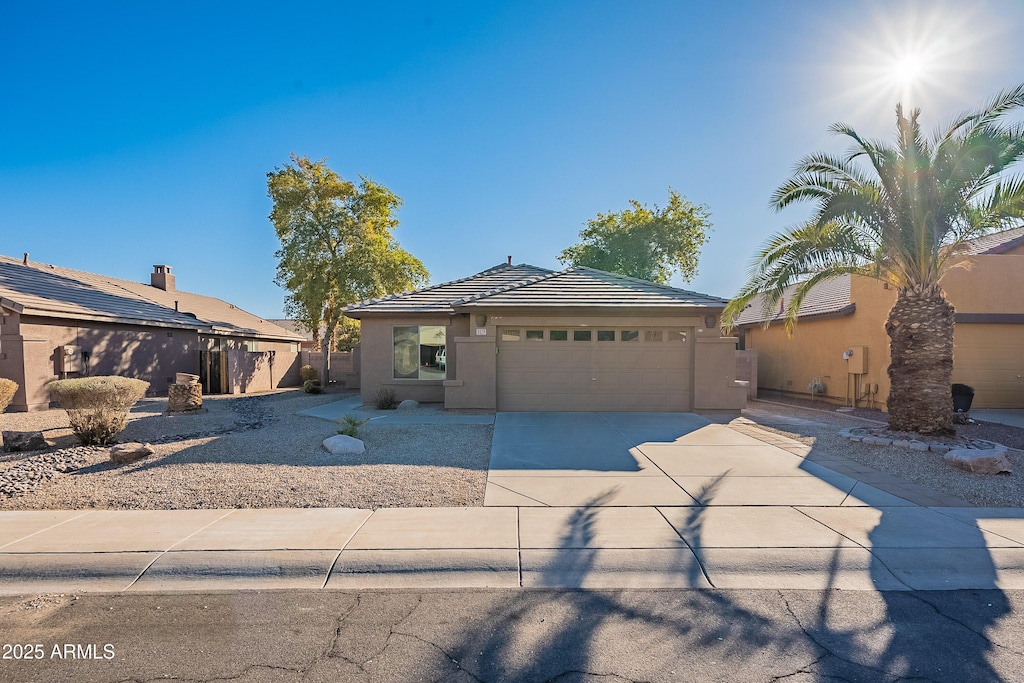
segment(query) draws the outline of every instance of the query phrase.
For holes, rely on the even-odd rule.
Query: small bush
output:
[[[55,381],[49,384],[51,396],[68,414],[72,430],[83,445],[99,444],[103,445],[112,443],[115,436],[126,427],[128,413],[134,404],[144,396],[150,384],[142,380],[113,376],[98,376]]]
[[[324,393],[319,380],[313,379],[304,381],[303,385],[303,389],[306,393],[313,394],[319,394]]]
[[[0,378],[0,413],[3,413],[10,403],[19,386],[16,382],[5,378]]]
[[[368,422],[369,418],[360,420],[348,415],[337,421],[342,427],[338,430],[338,434],[346,435],[354,438],[357,437],[358,428],[367,422]]]
[[[375,394],[374,401],[375,407],[380,410],[391,410],[397,408],[398,402],[395,390],[391,389],[382,388]]]
[[[315,380],[319,379],[319,373],[312,365],[305,365],[300,368],[300,378],[304,383],[311,380]]]

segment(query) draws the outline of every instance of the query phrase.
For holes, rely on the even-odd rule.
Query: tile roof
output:
[[[452,302],[476,295],[482,292],[497,289],[552,273],[553,271],[525,264],[515,265],[501,264],[472,276],[408,292],[363,301],[351,305],[345,309],[346,314],[356,318],[362,312],[384,313],[427,312],[453,313]]]
[[[356,318],[363,312],[382,313],[433,312],[452,314],[458,309],[485,307],[698,307],[723,308],[727,300],[585,267],[573,267],[560,271],[553,271],[524,264],[513,266],[503,264],[466,278],[415,291],[353,304],[345,312]]]
[[[850,291],[851,275],[847,274],[819,283],[814,286],[801,303],[798,314],[799,319],[824,316],[834,316],[852,314],[855,310],[855,305],[850,299]],[[764,302],[764,295],[759,295],[741,312],[736,321],[736,326],[762,324],[767,320],[771,322],[781,322],[785,316],[778,308],[766,313],[763,308]],[[786,289],[782,302],[782,306],[787,306],[796,287],[794,284]]]
[[[150,285],[39,263],[24,264],[20,259],[0,256],[0,302],[25,314],[56,318],[79,319],[169,328],[195,329],[209,333],[297,341],[301,337],[219,299],[179,290],[165,291]]]
[[[971,241],[964,253],[969,255],[998,254],[1009,250],[1024,243],[1024,225],[1019,227],[990,234]]]

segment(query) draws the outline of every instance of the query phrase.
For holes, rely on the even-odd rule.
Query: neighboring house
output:
[[[744,349],[757,351],[758,388],[806,395],[815,379],[824,389],[824,395],[833,402],[872,405],[884,409],[888,391],[889,339],[883,327],[897,292],[878,280],[857,276],[845,276],[816,286],[803,301],[793,336],[787,339],[780,311],[772,314],[767,330],[761,326],[766,318],[757,299],[737,318]],[[953,383],[966,383],[975,389],[974,408],[1024,408],[1024,227],[988,235],[969,244],[961,264],[947,272],[940,282],[955,311]]]
[[[315,349],[317,345],[314,340],[313,334],[298,326],[297,320],[292,319],[270,319],[269,322],[295,334],[302,337],[303,341],[299,343],[301,351],[311,351]]]
[[[206,393],[247,393],[298,385],[298,352],[302,337],[218,299],[177,290],[170,266],[156,265],[149,285],[29,261],[27,254],[23,260],[0,256],[0,375],[20,384],[9,411],[43,410],[51,404],[47,384],[54,379],[90,375],[120,375],[150,381],[150,394],[164,394],[178,372],[199,374]]]
[[[556,272],[532,266],[504,264],[460,280],[354,304],[344,312],[362,323],[361,389],[364,402],[372,402],[379,389],[394,389],[398,398],[443,403],[446,408],[515,411],[686,411],[700,409],[739,409],[745,402],[745,388],[735,382],[735,338],[722,338],[719,331],[723,299],[583,267],[574,267]]]

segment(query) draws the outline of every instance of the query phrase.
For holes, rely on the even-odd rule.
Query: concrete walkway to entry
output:
[[[909,488],[831,454],[814,454],[810,447],[738,419],[725,426],[692,414],[498,413],[485,508],[298,509],[135,511],[0,511],[0,592],[10,594],[63,591],[163,591],[505,587],[608,588],[773,588],[877,590],[1024,589],[1024,510],[972,508],[935,493]]]

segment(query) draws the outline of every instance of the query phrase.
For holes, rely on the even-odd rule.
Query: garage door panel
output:
[[[550,341],[546,332],[544,341],[524,340],[517,342],[499,342],[498,367],[498,406],[500,410],[571,410],[578,411],[601,410],[690,410],[692,403],[692,347],[677,340],[657,342],[641,333],[639,341],[622,342],[618,333],[614,342]]]

